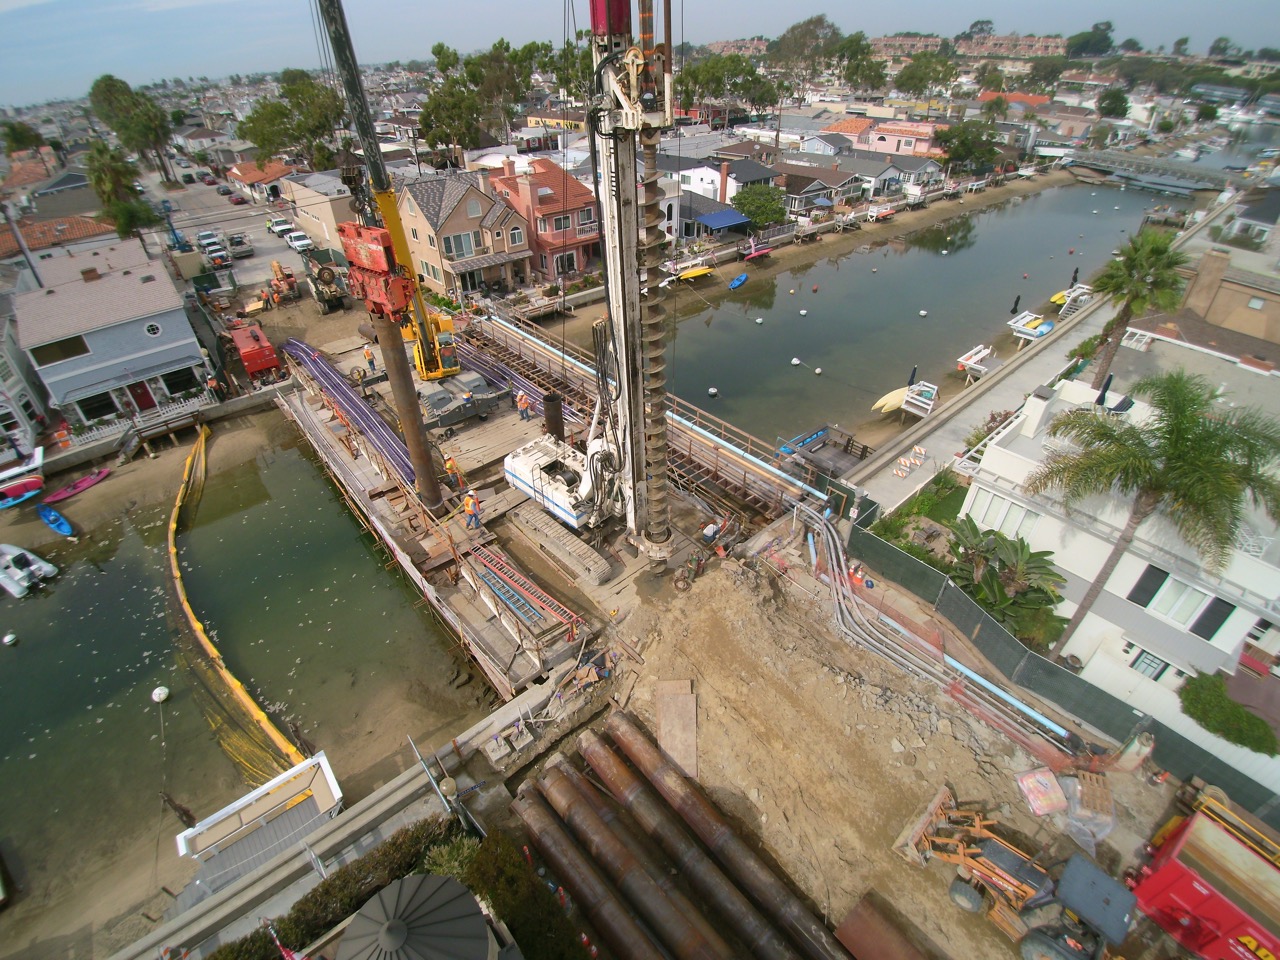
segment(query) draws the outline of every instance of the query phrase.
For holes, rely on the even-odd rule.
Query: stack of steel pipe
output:
[[[615,713],[606,721],[606,730],[627,756],[710,850],[724,868],[760,907],[785,931],[810,960],[850,960],[850,956],[825,926],[804,904],[737,835],[716,810],[625,714]]]

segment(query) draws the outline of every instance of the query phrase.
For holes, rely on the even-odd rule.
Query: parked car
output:
[[[267,230],[280,238],[289,233],[294,232],[296,228],[292,222],[286,218],[271,216],[267,218]]]
[[[232,205],[246,205],[248,202],[242,195],[232,195],[227,198]]]
[[[217,186],[216,191],[219,195],[223,195],[228,196],[232,194],[232,189],[228,185],[222,184]]]
[[[189,160],[183,159],[177,159],[176,164],[181,168],[190,168],[192,165]]]
[[[202,182],[206,185],[212,186],[216,186],[217,182],[215,178],[211,176],[207,176],[202,178]]]
[[[221,235],[218,231],[209,230],[197,232],[196,239],[196,244],[202,248],[212,245],[220,245]]]
[[[196,177],[191,173],[184,173],[181,177],[182,183],[187,184],[194,184],[196,181]]]
[[[292,231],[285,236],[286,243],[296,252],[300,253],[305,250],[309,250],[314,248],[314,243],[304,231]]]
[[[205,255],[209,260],[211,265],[216,268],[229,266],[231,262],[231,258],[225,249],[220,246],[213,246],[205,249]]]

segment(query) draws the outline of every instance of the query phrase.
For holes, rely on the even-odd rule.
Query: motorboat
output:
[[[7,544],[0,544],[0,585],[12,595],[18,598],[25,597],[32,587],[38,587],[47,579],[51,578],[58,573],[58,568],[30,551],[23,548]]]

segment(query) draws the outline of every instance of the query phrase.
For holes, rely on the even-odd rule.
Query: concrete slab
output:
[[[664,751],[688,777],[696,780],[698,776],[697,749],[697,696],[690,692],[692,682],[688,680],[659,681],[656,692],[657,720],[657,740]]]

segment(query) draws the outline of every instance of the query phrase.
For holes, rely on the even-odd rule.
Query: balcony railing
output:
[[[470,259],[474,257],[487,254],[491,252],[490,247],[486,245],[473,248],[471,251],[465,253],[456,251],[451,253],[441,251],[445,260],[451,262]]]
[[[206,391],[202,391],[197,397],[164,403],[132,418],[121,418],[89,428],[72,436],[72,445],[79,446],[117,437],[131,427],[136,426],[144,435],[151,427],[184,417],[203,407],[214,405],[217,400]]]

